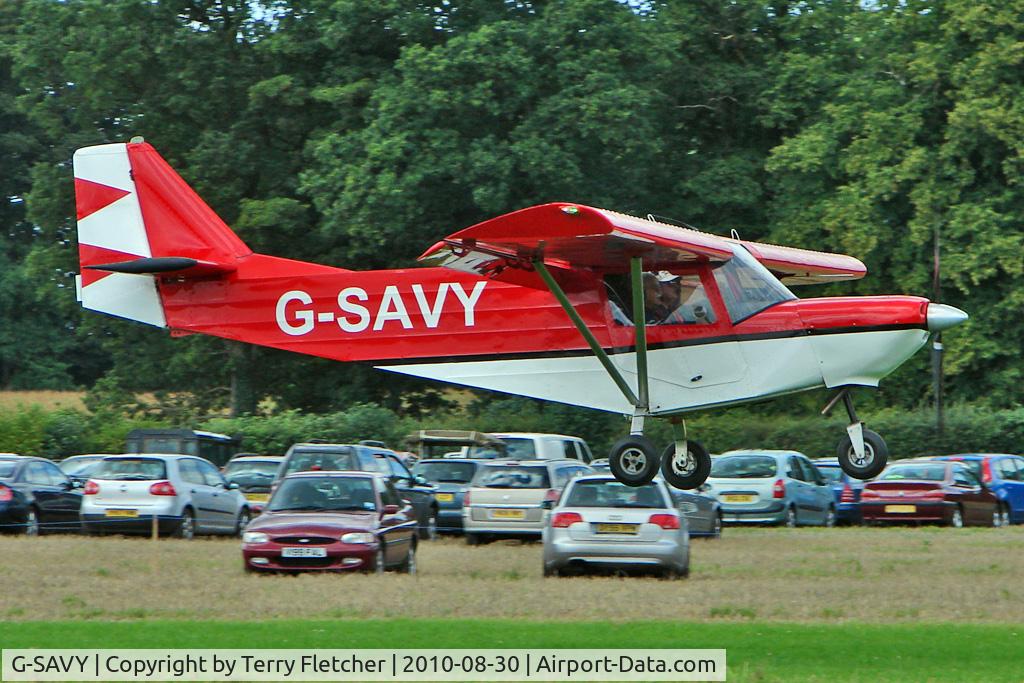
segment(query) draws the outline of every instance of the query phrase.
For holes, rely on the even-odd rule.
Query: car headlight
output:
[[[265,543],[269,541],[269,537],[266,533],[250,531],[245,531],[242,536],[243,543]]]
[[[342,535],[340,539],[341,542],[351,544],[372,544],[376,542],[376,538],[374,534],[366,532],[352,532]]]

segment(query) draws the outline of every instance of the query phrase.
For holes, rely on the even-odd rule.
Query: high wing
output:
[[[785,284],[809,284],[862,278],[867,270],[858,259],[848,256],[732,239],[601,209],[571,203],[552,203],[532,207],[500,216],[457,232],[431,247],[419,259],[424,262],[522,285],[543,286],[539,279],[530,275],[532,261],[540,257],[549,268],[556,271],[585,268],[611,273],[628,271],[630,257],[642,257],[645,270],[665,270],[699,261],[726,261],[733,257],[733,244],[741,244]]]

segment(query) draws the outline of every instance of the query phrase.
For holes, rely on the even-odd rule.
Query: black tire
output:
[[[559,572],[557,568],[550,568],[545,564],[543,567],[542,572],[544,577],[559,577]]]
[[[248,524],[251,518],[250,513],[248,508],[243,508],[240,512],[237,520],[235,530],[233,535],[237,537],[241,537],[245,528]]]
[[[782,526],[788,528],[796,528],[798,525],[798,519],[796,511],[794,507],[791,506],[787,508],[785,517],[780,524]]]
[[[465,541],[468,546],[476,546],[481,544],[481,539],[479,534],[471,533],[466,532],[465,535]]]
[[[416,575],[418,569],[416,560],[417,548],[416,544],[412,544],[410,547],[406,557],[399,569],[400,572],[412,575]]]
[[[178,525],[174,532],[174,537],[187,540],[193,539],[195,534],[195,517],[191,508],[186,508],[182,514],[182,520]]]
[[[834,506],[830,506],[827,512],[826,518],[824,524],[825,528],[832,528],[836,526],[836,521],[837,517],[836,512]]]
[[[704,484],[709,475],[711,467],[711,457],[708,451],[700,442],[687,440],[687,454],[681,458],[676,458],[674,443],[669,444],[663,452],[661,460],[661,471],[666,482],[677,489],[696,489]]]
[[[864,429],[863,434],[865,449],[865,459],[861,462],[855,462],[856,456],[853,447],[852,439],[847,434],[839,443],[837,449],[837,457],[842,470],[850,476],[862,480],[871,479],[881,473],[887,463],[889,453],[885,442],[880,435],[870,430]]]
[[[438,534],[437,525],[437,511],[435,508],[431,508],[426,524],[422,525],[418,530],[418,537],[423,540],[436,540]]]
[[[648,439],[639,435],[631,435],[615,443],[611,449],[609,456],[609,468],[617,480],[627,485],[636,487],[645,485],[651,482],[657,474],[659,466],[659,460],[657,452],[652,442]]]
[[[965,524],[961,507],[958,504],[953,510],[948,526],[955,528],[962,528]]]
[[[718,511],[715,516],[715,520],[713,528],[713,534],[710,538],[720,539],[722,535],[723,523],[722,515],[720,511]]]

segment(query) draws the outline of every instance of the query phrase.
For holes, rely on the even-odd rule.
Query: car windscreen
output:
[[[818,466],[818,470],[829,484],[840,482],[842,477],[842,471],[840,467],[822,466]]]
[[[946,477],[946,465],[942,464],[906,464],[904,465],[894,465],[890,467],[877,478],[877,481],[919,480],[936,481],[944,481]]]
[[[318,470],[331,471],[360,470],[357,460],[351,449],[341,450],[295,450],[288,459],[284,471],[285,475],[297,472]]]
[[[499,437],[507,446],[507,450],[506,457],[510,459],[531,459],[537,457],[534,440],[530,438]]]
[[[412,471],[414,475],[421,476],[434,483],[467,483],[471,481],[477,469],[477,463],[469,462],[445,461],[447,462],[421,462],[416,464]]]
[[[278,461],[256,460],[239,461],[229,462],[223,473],[227,481],[238,483],[240,487],[263,486],[269,486],[275,476],[280,464]]]
[[[115,458],[102,461],[91,474],[94,479],[111,480],[154,480],[167,478],[166,464],[163,460],[154,458]]]
[[[267,509],[272,512],[317,512],[372,511],[377,510],[372,478],[366,477],[309,477],[303,476],[283,480],[268,504]]]
[[[476,487],[522,489],[550,488],[550,482],[547,468],[542,466],[483,465],[480,469],[471,484]]]
[[[6,479],[10,478],[14,475],[16,468],[16,462],[10,461],[0,461],[0,479]]]
[[[777,463],[775,457],[763,455],[737,455],[719,457],[713,461],[709,477],[728,478],[766,478],[775,476],[777,471]]]
[[[103,457],[91,458],[82,458],[63,461],[57,464],[65,474],[72,475],[85,475],[102,461]]]
[[[566,507],[599,507],[622,508],[663,508],[666,504],[657,486],[653,484],[637,487],[631,487],[614,480],[576,481],[562,505]]]

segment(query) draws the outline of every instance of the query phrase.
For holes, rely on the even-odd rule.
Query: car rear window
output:
[[[413,475],[422,476],[432,483],[467,483],[471,481],[477,469],[477,464],[470,462],[419,462],[413,469]]]
[[[766,478],[775,476],[777,471],[777,463],[775,457],[762,455],[737,455],[735,456],[724,456],[714,460],[709,476],[723,478]]]
[[[97,465],[103,458],[99,457],[97,458],[82,458],[69,461],[64,461],[58,464],[60,468],[65,474],[72,475],[77,475],[86,474],[92,468]]]
[[[893,465],[878,477],[878,481],[918,480],[937,481],[943,481],[946,477],[946,465],[942,464],[908,464],[904,465]]]
[[[535,466],[484,465],[479,470],[472,483],[476,487],[521,489],[550,488],[550,482],[547,467]]]
[[[599,480],[597,481],[579,481],[574,484],[564,503],[565,507],[600,507],[623,508],[664,508],[665,503],[661,493],[656,485],[650,484],[639,487],[631,487],[614,480]]]
[[[253,460],[239,461],[229,462],[224,471],[224,476],[228,481],[237,483],[243,487],[263,485],[269,485],[275,476],[280,464],[279,461]]]
[[[532,459],[537,457],[534,439],[530,438],[499,437],[507,446],[507,452],[506,457],[513,459]]]
[[[822,466],[817,466],[818,470],[828,483],[837,483],[841,481],[842,475],[842,471],[840,467]]]
[[[154,480],[167,478],[165,461],[154,458],[117,458],[103,460],[96,468],[92,474],[92,478],[107,480]]]
[[[357,460],[351,449],[329,451],[323,450],[295,450],[288,459],[284,472],[285,475],[297,472],[314,470],[333,471],[360,470]]]

